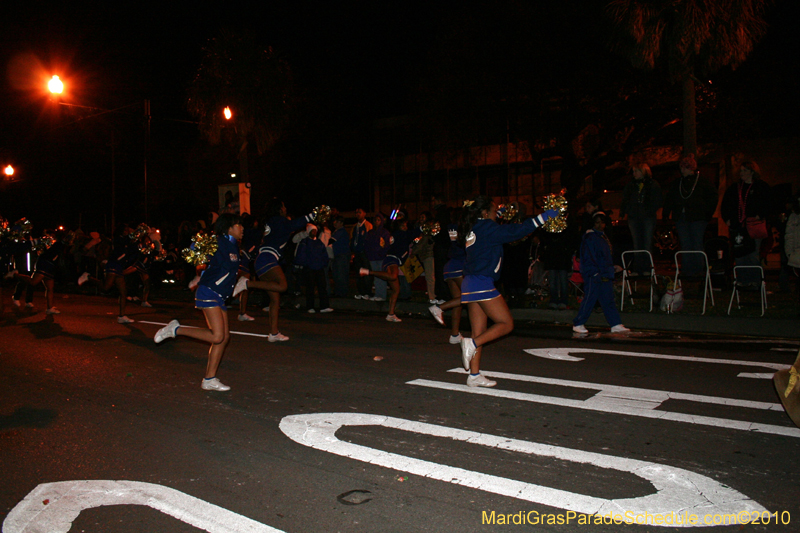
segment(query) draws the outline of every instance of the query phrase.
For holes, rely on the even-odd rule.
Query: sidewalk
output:
[[[677,313],[667,314],[655,308],[652,312],[623,312],[621,315],[624,325],[634,330],[643,330],[666,331],[678,333],[694,333],[788,339],[800,339],[800,319],[783,319],[755,317],[698,315]],[[521,323],[533,321],[540,324],[570,324],[577,313],[577,309],[561,311],[546,309],[527,309],[512,308],[511,313],[515,320]],[[378,302],[359,300],[350,297],[331,299],[331,306],[338,309],[386,314],[388,307],[387,302]],[[431,319],[427,303],[415,301],[398,302],[396,310],[401,317],[410,315],[421,315]],[[608,330],[608,325],[601,313],[593,313],[587,324],[590,329],[594,327]],[[727,309],[727,301],[717,302],[717,306],[723,305]],[[449,313],[445,315],[446,322]]]

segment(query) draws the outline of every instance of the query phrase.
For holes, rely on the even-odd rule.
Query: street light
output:
[[[232,112],[230,108],[226,106],[223,111],[223,114],[226,120],[231,120],[232,116]]]
[[[14,175],[15,170],[13,166],[9,164],[4,168],[4,172],[5,176],[9,177],[9,178]]]
[[[57,75],[54,75],[48,83],[48,87],[49,91],[53,94],[61,94],[64,88],[63,83]]]

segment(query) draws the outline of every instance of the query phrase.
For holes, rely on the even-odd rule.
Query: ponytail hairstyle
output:
[[[471,200],[464,202],[463,210],[458,228],[458,245],[465,247],[467,238],[472,231],[473,226],[481,216],[482,211],[489,210],[492,201],[490,197],[480,195]]]
[[[240,215],[232,213],[224,213],[219,216],[214,225],[214,231],[217,236],[222,237],[227,237],[230,228],[237,224],[243,225],[242,217]]]

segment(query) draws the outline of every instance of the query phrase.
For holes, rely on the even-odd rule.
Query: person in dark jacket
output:
[[[620,211],[620,219],[627,214],[629,227],[632,237],[634,250],[646,250],[652,254],[653,237],[655,229],[657,210],[662,207],[663,200],[660,186],[652,177],[651,169],[647,164],[643,163],[632,166],[633,179],[625,186]],[[645,254],[635,254],[633,267],[636,272],[643,275],[649,272],[650,266]]]
[[[574,230],[569,226],[561,233],[554,233],[543,231],[537,232],[540,241],[539,258],[542,262],[544,269],[548,271],[550,298],[549,307],[553,309],[565,310],[568,306],[568,275],[572,267],[572,259],[575,254],[574,241],[575,243]]]
[[[581,303],[578,313],[573,322],[573,332],[580,334],[589,333],[585,326],[598,300],[601,305],[605,317],[611,328],[611,333],[626,333],[631,331],[622,324],[615,303],[613,285],[615,270],[612,258],[612,250],[610,242],[604,231],[606,224],[606,215],[599,210],[594,216],[595,227],[587,232],[582,236],[580,271],[584,281],[584,297]]]
[[[665,221],[671,213],[678,233],[682,251],[703,251],[705,231],[716,209],[718,194],[716,189],[697,169],[697,163],[692,153],[681,159],[679,164],[680,178],[674,181],[665,199],[662,217]],[[702,260],[697,255],[692,254],[682,257],[681,270],[688,276],[702,275]]]
[[[236,284],[240,261],[238,240],[242,239],[244,230],[241,217],[231,213],[223,213],[217,220],[214,227],[218,246],[207,267],[202,273],[195,296],[195,307],[202,310],[209,328],[181,328],[179,321],[175,320],[158,330],[154,337],[155,343],[160,343],[169,338],[173,338],[180,335],[211,343],[205,377],[201,382],[202,390],[221,391],[229,391],[230,387],[220,382],[216,375],[222,357],[230,339],[230,333],[225,299],[238,294],[233,290]]]
[[[302,267],[303,278],[306,291],[306,309],[308,313],[315,313],[314,302],[314,295],[315,287],[320,298],[320,313],[328,313],[334,311],[329,305],[329,297],[326,286],[326,269],[329,259],[325,245],[317,238],[318,230],[314,224],[308,224],[306,228],[306,237],[299,242],[295,255],[295,264]]]
[[[351,254],[349,244],[349,235],[344,225],[344,218],[340,215],[336,215],[333,219],[334,230],[330,240],[334,255],[333,259],[332,270],[334,285],[334,296],[339,297],[346,297],[348,294],[349,276],[349,270]]]
[[[373,227],[366,234],[364,240],[364,252],[370,265],[370,269],[378,271],[382,269],[383,261],[387,255],[390,244],[391,235],[389,231],[385,226],[386,217],[381,213],[376,213]],[[387,282],[379,278],[374,278],[375,294],[367,299],[380,302],[385,301],[387,297]],[[373,282],[368,282],[371,287]]]
[[[767,236],[767,229],[766,220],[770,212],[772,205],[769,186],[760,177],[760,170],[757,164],[751,161],[746,161],[741,164],[739,171],[740,181],[727,188],[721,204],[721,217],[728,227],[732,237],[738,234],[750,236],[754,242],[753,251],[735,259],[736,266],[761,266],[760,251],[761,244]],[[760,274],[746,268],[737,274],[738,280],[743,283],[756,284],[760,283]]]
[[[372,224],[366,218],[366,211],[362,208],[357,208],[355,212],[357,218],[357,222],[353,229],[350,243],[350,247],[353,254],[353,261],[354,267],[358,269],[365,268],[369,269],[370,265],[369,261],[364,250],[366,233],[372,229]],[[356,284],[357,288],[355,299],[369,299],[371,295],[371,281],[363,277],[359,277]]]

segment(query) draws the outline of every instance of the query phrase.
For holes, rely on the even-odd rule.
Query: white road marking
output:
[[[696,513],[701,516],[707,514],[733,514],[743,511],[759,512],[763,507],[744,495],[707,477],[679,468],[648,462],[484,434],[441,426],[378,415],[346,413],[321,413],[287,416],[280,421],[280,429],[292,440],[315,449],[383,467],[557,508],[580,513],[604,515],[611,513],[619,515],[629,511],[638,514]],[[655,493],[640,497],[612,500],[580,494],[430,462],[372,448],[340,441],[335,434],[340,427],[375,425],[476,444],[493,448],[562,460],[630,473],[650,481],[655,489]]]
[[[230,334],[235,335],[250,336],[263,338],[267,338],[269,336],[264,334],[260,334],[230,330]],[[139,321],[139,323],[163,326],[167,325],[167,323],[163,323],[147,321]],[[185,328],[199,329],[198,327],[181,324],[180,327]]]
[[[629,415],[678,422],[780,435],[800,438],[800,429],[774,425],[655,410],[660,402],[670,398],[688,399],[694,395],[683,395],[685,398],[678,398],[676,393],[660,391],[648,391],[644,389],[632,389],[652,393],[651,397],[641,394],[634,394],[633,399],[621,391],[616,391],[609,388],[605,394],[599,394],[586,400],[577,400],[510,391],[494,388],[484,388],[420,379],[408,382],[406,384],[504,398],[608,413]],[[760,407],[755,407],[762,402],[748,402],[747,407],[773,410],[773,404],[764,404]],[[492,377],[505,377],[511,374],[482,371],[485,375]],[[733,405],[727,402],[743,402],[745,401],[720,398],[718,403],[725,405]],[[605,385],[596,384],[585,388],[595,388],[602,391]],[[460,369],[454,369],[453,372],[465,372]],[[664,393],[670,396],[664,398]]]
[[[183,522],[210,533],[284,533],[279,530],[173,489],[159,485],[134,481],[79,480],[40,484],[12,509],[3,522],[2,533],[66,533],[72,528],[72,523],[83,510],[102,506],[123,504],[148,506]]]
[[[523,351],[529,354],[550,359],[559,359],[563,356],[569,356],[570,352],[607,354],[634,357],[706,363],[748,366],[762,366],[768,368],[774,369],[775,371],[789,369],[790,365],[777,363],[708,358],[669,355],[650,353],[630,352],[611,350],[590,349],[577,347],[571,348],[553,348],[525,349]],[[573,360],[564,358],[564,360]]]
[[[594,397],[621,398],[651,403],[655,402],[655,407],[670,399],[747,408],[764,410],[783,411],[783,406],[779,403],[774,403],[744,400],[730,398],[700,395],[658,390],[576,381],[500,372],[482,371],[485,375],[502,379],[595,390],[600,391]],[[465,374],[467,373],[461,367],[451,369],[447,372]],[[770,380],[774,374],[769,374]]]
[[[742,378],[761,379],[773,379],[775,373],[750,373],[742,372],[736,376]]]
[[[788,348],[774,347],[770,349],[772,350],[771,351],[790,352],[795,352],[796,348]]]

